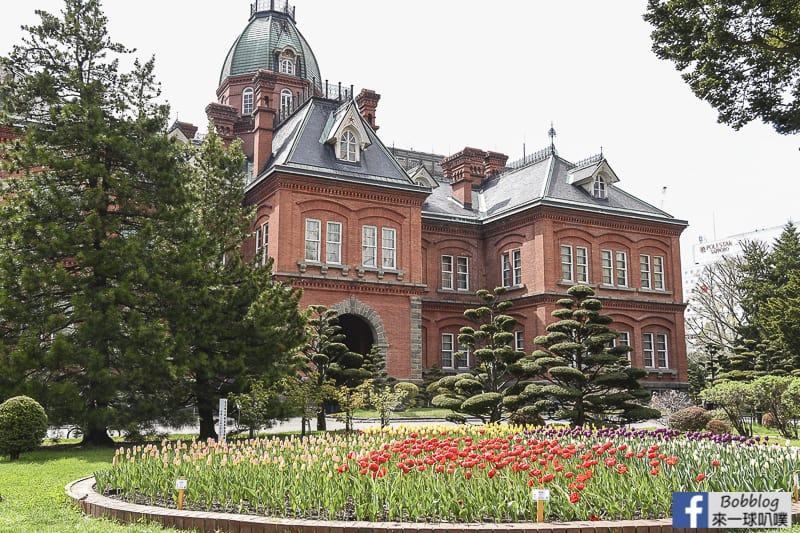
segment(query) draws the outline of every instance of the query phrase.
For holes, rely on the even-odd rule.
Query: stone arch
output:
[[[360,301],[354,296],[350,296],[349,298],[333,305],[331,308],[337,311],[338,315],[352,315],[361,318],[369,327],[371,331],[373,340],[373,346],[377,346],[380,350],[385,360],[388,356],[388,349],[389,345],[388,340],[383,322],[378,313],[368,305]]]

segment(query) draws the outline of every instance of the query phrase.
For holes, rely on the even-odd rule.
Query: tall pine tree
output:
[[[108,427],[123,427],[142,416],[152,419],[167,415],[159,396],[171,374],[165,352],[169,340],[167,327],[158,315],[160,278],[165,268],[165,250],[171,249],[170,230],[182,217],[185,204],[180,179],[180,160],[170,139],[164,134],[168,109],[155,101],[159,90],[153,79],[153,60],[135,64],[131,72],[121,73],[117,59],[130,51],[110,39],[98,0],[66,0],[60,17],[39,10],[40,24],[24,28],[26,36],[1,63],[10,75],[0,85],[4,114],[0,122],[19,124],[20,140],[5,148],[4,166],[18,175],[5,184],[0,222],[0,319],[9,372],[20,379],[19,388],[30,388],[51,413],[59,412],[54,421],[79,423],[86,443],[111,444]]]

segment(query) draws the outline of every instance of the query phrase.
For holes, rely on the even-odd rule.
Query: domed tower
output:
[[[237,137],[243,139],[243,150],[258,172],[267,161],[257,153],[269,153],[275,126],[311,96],[322,94],[322,83],[317,61],[308,43],[296,27],[294,7],[286,0],[256,0],[251,4],[249,22],[228,51],[220,73],[217,102],[209,104],[206,109],[209,119],[214,121],[216,131],[228,142]],[[254,149],[261,143],[261,150]]]

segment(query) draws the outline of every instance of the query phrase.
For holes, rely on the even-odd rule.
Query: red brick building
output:
[[[506,155],[468,147],[448,157],[385,147],[377,135],[376,112],[380,94],[364,89],[355,96],[351,87],[324,83],[311,48],[295,26],[295,11],[285,0],[260,0],[252,4],[249,22],[229,51],[222,68],[217,101],[208,105],[206,112],[224,139],[240,138],[250,163],[246,197],[256,208],[252,237],[245,249],[257,262],[272,257],[274,275],[304,289],[302,304],[320,304],[337,309],[351,349],[364,353],[374,344],[384,349],[390,374],[401,379],[421,379],[423,369],[436,364],[449,371],[470,365],[469,357],[457,358],[457,331],[464,323],[463,310],[476,304],[475,290],[505,285],[514,304],[511,314],[518,320],[517,345],[530,353],[535,335],[543,334],[556,302],[574,282],[594,286],[622,339],[633,347],[632,364],[647,369],[649,387],[683,387],[687,382],[679,237],[687,224],[625,192],[608,161],[600,154],[575,163],[560,156],[553,145],[510,164]],[[181,135],[194,136],[192,125],[180,124]]]

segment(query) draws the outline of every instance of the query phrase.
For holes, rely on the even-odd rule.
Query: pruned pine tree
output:
[[[509,416],[515,421],[535,423],[541,421],[539,414],[546,404],[536,399],[535,390],[526,386],[526,381],[536,376],[536,367],[532,365],[532,359],[523,352],[514,349],[514,330],[517,325],[516,320],[505,313],[514,305],[511,301],[501,299],[507,291],[501,286],[492,291],[480,290],[476,293],[482,305],[465,311],[464,316],[476,325],[462,327],[458,337],[459,345],[469,351],[476,362],[472,371],[443,377],[427,388],[437,393],[432,400],[433,406],[450,409],[461,415],[451,418],[464,422],[464,415],[474,416],[485,422],[497,422]]]
[[[627,356],[629,346],[609,347],[618,335],[608,326],[613,322],[609,316],[601,314],[602,304],[589,286],[575,285],[567,290],[568,297],[557,300],[558,308],[551,314],[558,320],[546,326],[547,334],[535,338],[534,342],[543,348],[533,352],[535,364],[548,384],[531,386],[550,400],[556,409],[556,416],[568,420],[572,425],[579,426],[590,424],[628,423],[660,416],[658,411],[645,406],[650,398],[650,393],[637,381],[645,375],[644,370],[630,367]]]

